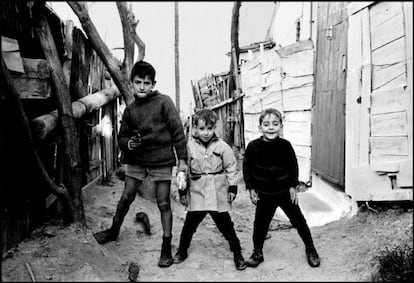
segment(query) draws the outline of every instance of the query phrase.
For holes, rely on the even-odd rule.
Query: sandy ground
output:
[[[32,281],[30,269],[36,281],[128,281],[128,267],[133,261],[140,266],[138,281],[370,281],[371,275],[376,269],[375,257],[382,249],[400,244],[407,240],[412,246],[413,218],[412,208],[408,209],[397,208],[382,210],[377,213],[362,206],[355,217],[332,222],[323,226],[310,228],[321,259],[321,267],[311,268],[307,263],[303,244],[295,229],[289,223],[274,219],[269,233],[271,238],[265,241],[264,254],[265,261],[259,267],[238,271],[234,268],[233,257],[224,238],[218,231],[209,216],[202,222],[193,238],[189,251],[189,257],[185,262],[162,269],[157,266],[160,254],[162,231],[159,213],[155,203],[138,196],[132,205],[121,229],[120,235],[117,241],[99,245],[91,234],[110,226],[116,205],[122,192],[124,183],[114,176],[109,184],[96,186],[84,192],[84,203],[87,219],[88,229],[83,229],[73,225],[65,227],[58,221],[52,222],[36,230],[16,248],[10,251],[2,261],[2,281]],[[237,198],[234,203],[231,213],[243,250],[243,254],[246,259],[250,256],[252,249],[252,229],[254,214],[254,207],[250,202],[248,194],[241,183]],[[183,207],[173,199],[173,255],[176,249],[185,214]],[[136,212],[145,212],[150,217],[152,235],[145,234],[142,225],[134,221]]]

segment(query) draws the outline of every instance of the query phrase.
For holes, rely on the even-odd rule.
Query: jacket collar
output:
[[[199,137],[194,137],[194,140],[198,143],[206,147],[206,148],[211,144],[218,140],[218,136],[217,138],[216,134],[213,134],[212,138],[210,139],[208,143],[204,143]]]

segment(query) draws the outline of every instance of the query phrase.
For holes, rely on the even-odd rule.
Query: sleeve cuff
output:
[[[237,185],[233,185],[229,186],[229,190],[228,188],[229,193],[232,193],[237,194]]]

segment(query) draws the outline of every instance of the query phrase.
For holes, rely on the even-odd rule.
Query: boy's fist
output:
[[[181,171],[179,173],[178,171],[177,178],[178,189],[181,190],[185,190],[187,185],[186,179],[186,175],[185,172]]]

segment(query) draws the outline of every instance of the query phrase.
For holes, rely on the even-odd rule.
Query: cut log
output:
[[[114,85],[113,87],[99,91],[95,93],[86,96],[72,103],[73,119],[80,119],[84,115],[100,108],[120,95],[119,91]],[[34,137],[38,139],[43,139],[56,128],[58,121],[58,114],[56,109],[48,114],[43,115],[36,118],[31,121],[31,126]]]

